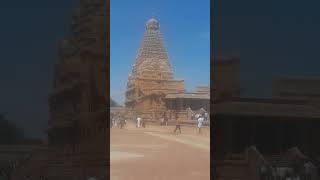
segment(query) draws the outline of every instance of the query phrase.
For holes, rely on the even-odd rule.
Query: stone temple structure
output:
[[[125,104],[128,109],[140,114],[144,114],[146,119],[157,119],[156,115],[168,110],[183,111],[188,107],[197,104],[202,103],[204,107],[208,110],[209,102],[209,91],[208,87],[204,92],[200,87],[197,92],[191,93],[186,93],[184,85],[184,80],[179,79],[175,79],[165,46],[164,46],[162,34],[160,30],[160,24],[158,20],[153,17],[147,21],[145,25],[145,33],[139,50],[127,82],[126,99]]]
[[[166,94],[171,93],[179,93],[184,92],[184,81],[174,79],[172,69],[169,61],[167,52],[164,46],[161,32],[160,31],[160,24],[155,18],[151,18],[146,24],[145,32],[141,46],[137,56],[135,64],[133,65],[132,72],[129,76],[127,85],[126,100],[126,106],[131,107],[135,110],[147,110],[164,109],[165,107],[164,98]]]
[[[14,170],[11,173],[11,179],[18,180],[24,179],[69,180],[88,179],[92,177],[96,179],[106,179],[108,176],[109,162],[107,153],[109,148],[107,142],[107,130],[108,126],[107,119],[107,98],[110,96],[106,93],[107,77],[107,65],[106,60],[109,59],[107,42],[109,41],[107,36],[109,23],[108,10],[109,2],[96,0],[81,0],[79,6],[75,11],[73,15],[70,35],[61,44],[59,50],[59,58],[54,68],[55,70],[53,85],[53,89],[48,98],[49,110],[49,116],[48,128],[46,132],[46,141],[38,147],[34,147],[30,158],[24,161],[19,167],[15,166]]]

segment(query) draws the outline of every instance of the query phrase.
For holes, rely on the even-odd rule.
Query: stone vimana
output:
[[[209,111],[209,87],[197,87],[196,92],[186,92],[183,79],[175,79],[171,64],[164,44],[159,22],[156,18],[152,17],[145,23],[145,30],[141,45],[132,68],[132,70],[128,78],[125,103],[126,109],[140,115],[145,119],[154,120],[164,112],[169,110],[180,113],[179,119],[180,118],[187,120],[186,113],[187,115],[186,109],[189,107],[194,110],[203,108]]]

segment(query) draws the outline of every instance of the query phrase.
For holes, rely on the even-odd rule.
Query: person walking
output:
[[[164,124],[164,120],[163,116],[160,120],[160,126],[163,126]]]
[[[141,119],[138,115],[136,122],[136,127],[139,128],[140,128]]]
[[[165,113],[163,113],[161,118],[160,121],[160,126],[163,126],[165,123],[165,115],[166,117]]]
[[[165,126],[168,126],[168,118],[166,114],[165,114],[164,118],[164,122]]]
[[[125,119],[123,118],[121,118],[120,121],[120,129],[122,129],[124,127],[125,123]]]
[[[117,120],[117,127],[120,128],[121,128],[121,122],[122,118],[120,113],[119,112],[116,122]]]
[[[140,123],[142,124],[139,126],[143,126],[141,127],[146,128],[146,121],[143,119],[142,118]]]
[[[206,111],[204,114],[204,117],[205,121],[209,121],[209,115]]]
[[[187,118],[188,120],[192,120],[192,115],[193,113],[191,108],[189,107],[186,109],[187,113]]]
[[[200,135],[202,126],[203,125],[204,117],[200,115],[198,119],[198,132]]]
[[[117,127],[118,126],[117,122],[118,124],[118,117],[116,116],[114,116],[113,123],[113,127]]]
[[[199,112],[198,114],[197,112],[195,115],[195,120],[199,120],[198,119],[200,116]]]
[[[174,132],[176,135],[176,132],[179,128],[179,132],[181,135],[181,124],[179,119],[178,118],[177,113],[175,118],[176,122],[176,126]]]
[[[114,114],[110,113],[110,126],[112,129],[113,125],[113,115]]]

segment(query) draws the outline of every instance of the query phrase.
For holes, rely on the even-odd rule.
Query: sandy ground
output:
[[[111,128],[111,149],[110,153],[111,161],[111,180],[210,180],[210,149],[209,128],[204,128],[201,134],[197,134],[197,127],[187,127],[181,126],[182,134],[173,134],[174,126],[162,127],[153,125],[153,126],[150,125],[145,128],[136,128],[131,123],[125,129]]]

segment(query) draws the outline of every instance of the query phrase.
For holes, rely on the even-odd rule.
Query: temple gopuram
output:
[[[80,5],[75,11],[73,15],[70,35],[66,40],[62,41],[59,50],[59,59],[55,67],[53,89],[49,96],[49,103],[50,115],[48,125],[43,144],[33,148],[31,155],[11,171],[10,179],[19,180],[25,179],[42,180],[68,180],[105,179],[108,177],[109,163],[108,154],[109,144],[107,144],[108,113],[106,108],[108,105],[107,99],[109,95],[106,90],[106,86],[108,82],[106,70],[108,67],[106,61],[109,57],[107,43],[109,40],[107,34],[109,30],[109,19],[107,11],[110,2],[97,0],[81,0]]]
[[[132,68],[132,72],[129,74],[125,96],[126,98],[125,102],[126,110],[136,114],[147,120],[156,121],[161,117],[164,112],[168,112],[178,114],[176,117],[182,120],[186,120],[190,119],[187,114],[187,107],[193,110],[204,109],[209,112],[210,91],[209,87],[197,87],[194,92],[186,92],[184,85],[184,80],[179,79],[175,79],[169,59],[168,54],[163,43],[162,33],[160,31],[160,23],[153,17],[146,22],[144,36],[134,64]]]

